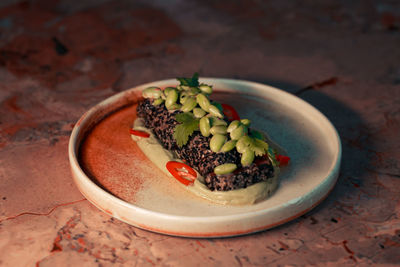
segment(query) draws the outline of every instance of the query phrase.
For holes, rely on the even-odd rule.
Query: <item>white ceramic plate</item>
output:
[[[116,218],[134,226],[152,231],[171,235],[195,237],[216,237],[240,235],[265,230],[292,220],[305,213],[320,203],[329,193],[335,185],[339,172],[341,156],[341,143],[337,132],[327,118],[312,106],[295,96],[284,91],[262,84],[240,80],[201,78],[201,82],[213,85],[215,92],[212,98],[235,107],[242,118],[250,118],[254,128],[267,132],[274,141],[284,147],[291,158],[290,164],[282,174],[279,188],[270,198],[254,205],[244,206],[225,206],[214,204],[188,193],[182,185],[164,175],[134,149],[135,144],[125,145],[123,151],[120,150],[112,153],[112,166],[107,170],[97,170],[104,178],[94,181],[97,166],[87,167],[79,156],[81,146],[93,132],[93,127],[100,124],[110,118],[118,126],[118,116],[126,118],[120,124],[127,128],[120,137],[102,136],[99,144],[107,144],[103,151],[109,153],[117,143],[108,143],[107,139],[121,138],[125,140],[123,135],[130,139],[126,116],[132,115],[133,120],[134,108],[124,111],[123,107],[128,107],[138,100],[141,90],[149,86],[165,87],[178,84],[176,80],[164,80],[142,85],[120,93],[103,101],[84,114],[75,126],[70,138],[69,149],[70,164],[75,182],[82,194],[98,208]],[[101,157],[101,148],[96,157]],[[129,161],[124,159],[131,156]]]

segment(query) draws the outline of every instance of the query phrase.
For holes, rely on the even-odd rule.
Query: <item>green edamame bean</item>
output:
[[[233,163],[226,163],[221,165],[220,165],[214,168],[214,172],[216,175],[220,175],[227,174],[231,173],[237,169],[237,165]]]
[[[188,93],[186,91],[182,91],[184,92],[181,92],[179,97],[179,101],[182,105],[185,104],[186,99],[189,97]]]
[[[178,98],[178,94],[177,90],[170,90],[167,97],[166,96],[166,100],[165,104],[168,109],[170,109],[171,106],[176,103]]]
[[[208,109],[209,109],[209,113],[214,116],[219,118],[223,118],[223,115],[221,111],[214,105],[210,105]]]
[[[198,94],[196,97],[197,102],[201,108],[207,112],[209,112],[209,106],[211,105],[210,102],[207,97],[203,94]]]
[[[251,137],[245,135],[245,136],[240,137],[236,144],[236,148],[239,153],[242,153],[247,149],[253,145],[253,141]]]
[[[222,146],[221,151],[222,152],[227,152],[233,149],[234,148],[235,148],[237,141],[235,140],[231,140],[227,142]]]
[[[176,110],[181,108],[183,106],[181,104],[175,103],[166,108],[169,110]]]
[[[250,125],[251,121],[248,119],[241,119],[241,121],[240,121],[243,125],[248,126]]]
[[[191,87],[189,91],[188,91],[190,95],[193,95],[191,96],[199,94],[201,91],[199,88],[195,87]]]
[[[160,98],[156,99],[155,99],[152,104],[154,105],[152,106],[157,106],[163,103],[164,101],[164,99]]]
[[[249,166],[253,161],[255,157],[254,153],[251,149],[247,148],[242,154],[241,159],[241,164],[244,166]]]
[[[246,133],[247,135],[247,130],[246,126],[242,125],[239,126],[230,133],[230,136],[232,140],[239,140],[240,138],[241,137],[245,135]]]
[[[217,134],[215,136],[214,134],[210,141],[210,149],[215,152],[219,152],[224,143],[225,143],[226,137],[225,135]]]
[[[165,97],[166,96],[168,96],[168,93],[172,90],[176,90],[176,88],[172,87],[166,87],[164,90]]]
[[[209,116],[210,120],[210,122],[211,126],[215,126],[220,125],[227,126],[227,122],[221,119],[211,116]]]
[[[195,108],[193,109],[193,113],[195,117],[196,118],[201,118],[205,116],[206,112],[201,108]]]
[[[189,112],[193,110],[197,105],[196,99],[193,97],[188,97],[185,101],[185,102],[181,108],[181,111],[185,112]]]
[[[199,125],[200,131],[203,136],[208,137],[210,134],[210,123],[208,118],[206,117],[202,117],[200,120]]]
[[[192,87],[184,85],[180,85],[180,89],[187,91],[191,89]]]
[[[232,121],[229,125],[227,129],[228,133],[230,133],[234,130],[240,125],[240,121],[236,120]]]
[[[213,135],[217,134],[221,134],[225,135],[227,133],[226,128],[227,130],[227,127],[222,125],[215,125],[217,126],[212,126],[210,130],[210,133]]]
[[[201,84],[199,87],[200,90],[204,93],[208,94],[212,94],[213,90],[211,86],[205,84]]]
[[[142,96],[145,98],[156,98],[154,99],[160,98],[162,93],[160,89],[161,88],[155,87],[148,87],[142,91]]]

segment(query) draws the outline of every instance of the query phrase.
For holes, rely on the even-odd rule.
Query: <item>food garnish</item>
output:
[[[181,83],[175,87],[168,87],[163,90],[157,87],[150,87],[145,89],[142,94],[144,98],[149,98],[153,100],[153,105],[159,105],[164,103],[167,109],[171,112],[179,111],[174,115],[178,123],[174,130],[173,136],[177,144],[180,148],[186,145],[191,135],[196,131],[200,131],[205,138],[211,136],[209,143],[210,148],[213,152],[220,153],[225,153],[235,148],[241,155],[241,166],[247,166],[251,165],[256,157],[267,155],[272,162],[284,165],[288,163],[288,159],[283,156],[276,156],[273,150],[269,149],[269,145],[265,142],[265,138],[261,133],[250,128],[251,121],[248,119],[241,119],[235,109],[231,106],[227,104],[221,104],[215,101],[210,100],[209,97],[213,90],[211,85],[204,84],[200,84],[198,80],[198,74],[196,73],[190,78],[176,78]],[[226,170],[233,172],[234,168],[226,168],[224,174],[229,173]],[[218,165],[214,170],[220,173],[220,169]]]
[[[240,120],[240,117],[235,109],[231,106],[227,104],[221,104],[222,106],[224,115],[226,116],[229,121]]]
[[[180,146],[181,147],[186,144],[190,135],[195,131],[199,129],[199,119],[196,118],[193,113],[187,112],[183,112],[185,113],[180,113],[175,116],[176,120],[180,123],[175,128],[174,134],[173,135],[179,147]]]
[[[132,129],[130,129],[130,134],[133,135],[141,137],[147,138],[151,135],[148,133],[143,131]]]
[[[290,158],[290,157],[282,155],[278,155],[278,153],[275,158],[277,158],[275,159],[279,162],[279,166],[285,166],[289,164]]]
[[[197,174],[191,167],[184,163],[175,161],[169,161],[166,165],[166,167],[173,177],[175,177],[178,181],[187,186],[188,185],[192,184],[197,177]]]

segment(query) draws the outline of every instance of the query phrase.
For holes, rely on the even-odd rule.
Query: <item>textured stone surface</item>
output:
[[[400,6],[397,1],[327,1],[317,4],[312,1],[190,1],[105,1],[82,0],[78,2],[62,0],[13,1],[5,0],[0,5],[0,266],[136,266],[187,266],[318,265],[322,266],[355,265],[400,265]],[[238,78],[265,83],[298,95],[322,111],[333,123],[338,130],[343,143],[343,162],[338,184],[326,200],[311,212],[291,222],[268,231],[241,237],[221,239],[196,239],[169,237],[137,229],[103,214],[84,199],[74,185],[70,174],[67,153],[68,138],[74,123],[89,107],[117,92],[149,81],[189,75],[197,70],[201,76]]]

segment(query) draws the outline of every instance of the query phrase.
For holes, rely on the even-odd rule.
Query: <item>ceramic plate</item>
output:
[[[166,176],[147,159],[130,137],[129,130],[135,117],[135,106],[143,89],[149,86],[177,86],[177,80],[163,80],[139,86],[110,97],[92,108],[82,116],[75,126],[71,135],[69,146],[69,157],[74,180],[78,188],[87,199],[101,210],[120,220],[137,227],[164,234],[193,237],[215,237],[240,235],[265,230],[292,220],[312,209],[326,197],[335,185],[339,171],[341,155],[341,144],[337,132],[327,118],[312,106],[295,96],[284,91],[262,84],[238,80],[206,78],[200,78],[201,82],[213,85],[215,91],[212,98],[222,103],[226,103],[235,107],[242,118],[250,118],[254,128],[267,132],[272,139],[286,150],[291,159],[290,165],[282,172],[278,189],[271,197],[254,205],[240,206],[226,206],[215,204],[193,195],[182,185],[172,178]]]

